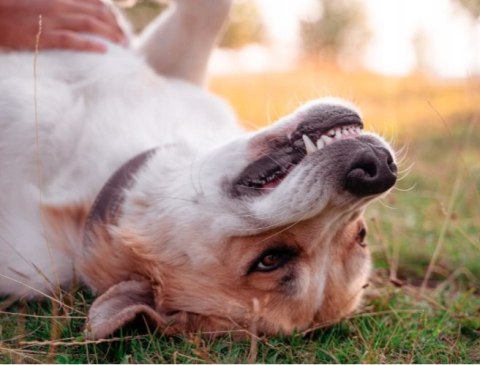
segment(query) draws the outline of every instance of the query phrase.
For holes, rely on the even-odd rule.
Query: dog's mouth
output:
[[[341,122],[337,122],[335,125],[321,126],[314,122],[306,123],[301,123],[297,129],[290,135],[284,137],[280,140],[276,139],[274,142],[270,142],[266,153],[246,167],[235,180],[233,184],[233,191],[236,196],[255,196],[275,189],[289,174],[292,170],[296,167],[304,160],[306,156],[316,153],[323,153],[325,148],[341,140],[356,138],[362,134],[363,124],[360,119],[356,114],[352,114]]]

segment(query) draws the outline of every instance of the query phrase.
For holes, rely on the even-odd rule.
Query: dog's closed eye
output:
[[[269,272],[273,271],[282,267],[298,255],[298,252],[295,248],[283,246],[278,246],[269,248],[262,252],[253,262],[250,266],[247,272],[247,275],[256,272]]]

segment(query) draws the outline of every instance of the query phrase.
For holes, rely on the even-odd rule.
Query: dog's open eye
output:
[[[247,273],[258,272],[269,272],[277,269],[283,266],[295,256],[296,256],[296,249],[290,248],[280,247],[282,248],[272,248],[268,249],[261,254],[254,262],[250,267]]]

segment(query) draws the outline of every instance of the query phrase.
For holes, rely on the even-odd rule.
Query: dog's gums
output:
[[[138,50],[108,44],[109,51],[101,55],[62,51],[40,51],[35,96],[32,92],[32,55],[25,52],[0,54],[0,192],[0,294],[34,300],[73,286],[78,278],[97,295],[88,313],[86,336],[97,339],[109,336],[141,314],[163,334],[205,333],[211,335],[226,333],[277,335],[334,323],[358,308],[370,269],[370,257],[363,214],[368,204],[391,190],[398,174],[393,150],[384,139],[363,129],[363,122],[357,107],[341,99],[329,97],[312,100],[269,126],[253,132],[243,130],[229,105],[202,88],[209,53],[230,7],[230,0],[180,0],[140,37]],[[38,125],[32,116],[39,114]]]

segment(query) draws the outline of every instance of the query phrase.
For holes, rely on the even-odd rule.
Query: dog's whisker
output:
[[[405,167],[405,168],[398,171],[398,175],[401,176],[396,180],[401,180],[408,176],[408,175],[414,167],[415,165],[416,164],[412,162],[409,166]]]
[[[385,199],[379,199],[378,202],[383,206],[391,210],[396,210],[397,208],[393,206],[389,205],[385,202]]]
[[[409,192],[414,190],[415,189],[417,184],[415,182],[413,185],[408,188],[402,189],[404,188],[394,187],[395,192],[396,191],[405,192]]]

